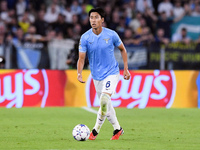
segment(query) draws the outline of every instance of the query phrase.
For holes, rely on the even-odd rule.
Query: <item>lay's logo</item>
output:
[[[36,104],[40,101],[42,100],[41,104],[41,108],[45,106],[46,100],[48,93],[48,80],[45,69],[40,71],[36,69],[32,70],[14,71],[12,73],[6,74],[2,74],[0,75],[0,79],[1,87],[0,85],[1,90],[0,99],[0,106],[5,106],[8,108],[10,108],[14,106],[18,108],[22,107],[24,105],[28,105],[25,103],[32,103]],[[29,99],[31,101],[25,101],[25,99]],[[32,102],[31,99],[36,99]],[[46,82],[45,83],[45,84],[42,83]]]
[[[8,73],[1,73],[0,76],[0,107],[5,107],[9,108],[14,107],[18,108],[25,107],[37,107],[58,106],[64,106],[64,90],[63,90],[65,86],[66,76],[64,71],[48,70],[30,69],[32,70],[14,70]],[[63,82],[58,82],[61,81]]]
[[[114,107],[123,107],[132,108],[136,107],[140,108],[151,107],[163,107],[170,108],[173,103],[175,95],[176,87],[176,81],[175,76],[173,71],[162,71],[156,70],[154,71],[131,71],[131,78],[128,80],[124,80],[123,77],[123,73],[121,70],[120,75],[119,82],[116,89],[116,93],[112,97],[112,103]],[[86,86],[86,91],[87,105],[90,107],[98,107],[99,105],[99,100],[97,95],[95,89],[91,75],[89,76]]]

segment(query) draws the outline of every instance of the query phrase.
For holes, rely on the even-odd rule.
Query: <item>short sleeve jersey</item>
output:
[[[90,68],[93,79],[101,81],[102,80],[106,78],[107,76],[112,75],[118,74],[119,72],[118,62],[116,60],[114,54],[114,48],[119,46],[122,42],[117,33],[114,31],[110,29],[106,28],[103,27],[103,28],[102,32],[98,35],[94,34],[91,28],[90,30],[89,30],[82,35],[80,40],[79,47],[79,51],[82,52],[87,52],[87,55],[89,60]]]

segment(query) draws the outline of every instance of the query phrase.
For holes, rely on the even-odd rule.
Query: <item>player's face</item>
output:
[[[92,12],[90,15],[90,20],[89,18],[91,26],[93,29],[98,29],[96,28],[102,27],[102,23],[104,22],[104,18],[100,18],[102,17],[96,12]]]

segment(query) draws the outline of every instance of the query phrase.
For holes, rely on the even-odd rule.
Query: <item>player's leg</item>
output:
[[[100,102],[100,107],[98,112],[97,117],[96,123],[94,129],[99,133],[101,127],[104,122],[106,117],[107,117],[107,113],[110,112],[109,118],[110,122],[114,125],[114,129],[118,129],[118,126],[116,125],[119,125],[114,109],[112,106],[111,101],[111,95],[116,92],[115,91],[119,79],[119,75],[110,75],[102,81],[96,82],[96,81],[94,82],[95,86]],[[119,128],[120,130],[120,125]]]
[[[100,130],[100,129],[104,122],[106,117],[107,117],[108,121],[113,125],[114,130],[113,135],[111,139],[112,140],[117,140],[122,133],[123,135],[123,130],[120,126],[116,116],[116,113],[113,106],[112,107],[111,98],[111,94],[109,93],[102,93],[100,97],[100,107],[98,112],[97,117],[96,123],[91,135],[90,139],[94,140],[98,134]]]
[[[100,130],[100,129],[104,122],[106,117],[107,117],[109,121],[113,126],[114,130],[113,135],[113,137],[116,137],[116,135],[120,135],[116,138],[117,140],[122,133],[123,129],[121,128],[117,119],[115,111],[111,103],[111,95],[116,92],[115,91],[119,79],[119,75],[112,75],[110,76],[109,76],[105,79],[102,81],[95,81],[94,79],[94,84],[99,98],[100,100],[100,107],[98,112],[97,117],[96,123],[90,135],[89,139],[94,140],[95,140]],[[102,91],[102,94],[100,94],[101,92],[99,91]]]
[[[103,105],[105,102],[105,100],[103,100],[101,103],[101,99],[104,99],[104,96],[101,93],[102,87],[102,83],[104,82],[100,81],[93,80],[94,82],[95,87],[96,91],[97,94],[100,101],[100,107],[97,114],[97,117],[95,125],[91,133],[90,134],[90,135],[89,139],[91,140],[95,140],[97,136],[100,131],[101,127],[103,124],[106,118],[106,113],[108,113],[104,111],[106,110],[105,107],[106,109],[105,105]]]
[[[112,124],[114,129],[112,138],[110,139],[113,140],[118,140],[120,136],[121,135],[125,132],[123,130],[120,126],[118,120],[116,116],[116,113],[113,106],[112,107],[111,101],[108,105],[108,110],[107,117],[108,121]]]
[[[123,135],[123,130],[120,126],[118,120],[116,116],[116,113],[113,106],[112,107],[111,99],[111,95],[115,93],[115,90],[117,86],[119,79],[119,75],[112,75],[107,78],[107,82],[106,79],[103,87],[105,87],[107,88],[103,88],[102,92],[104,93],[107,92],[111,94],[109,96],[108,100],[109,98],[107,105],[107,118],[108,120],[112,125],[114,129],[113,136],[111,139],[113,140],[115,139],[119,139],[119,137],[122,133]]]
[[[106,102],[101,102],[101,100],[103,97],[102,98],[103,95],[99,93],[96,93],[99,95],[100,103],[100,107],[97,114],[96,124],[95,124],[94,128],[98,134],[100,131],[101,127],[103,124],[106,118],[106,114],[107,112],[105,110],[106,108],[104,104],[102,104]]]
[[[119,129],[120,129],[120,127],[116,114],[114,107],[113,108],[112,104],[110,100],[108,104],[108,109],[107,118],[109,122],[113,125],[114,130]]]

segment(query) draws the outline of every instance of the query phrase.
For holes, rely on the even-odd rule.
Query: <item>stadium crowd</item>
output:
[[[67,58],[66,64],[67,64],[72,68],[76,68],[76,64],[78,57],[78,43],[81,35],[90,28],[88,13],[91,8],[96,7],[103,7],[106,13],[104,26],[114,30],[118,33],[125,45],[127,47],[143,45],[147,45],[153,42],[157,42],[167,44],[170,42],[182,42],[187,44],[193,40],[187,35],[187,29],[183,27],[182,32],[171,36],[170,27],[173,23],[180,21],[185,16],[200,16],[200,0],[130,0],[114,0],[110,1],[104,0],[0,0],[0,62],[4,64],[1,68],[19,68],[17,61],[17,49],[22,43],[26,46],[31,43],[38,43],[31,46],[41,50],[42,48],[40,64],[35,67],[39,68],[62,69],[62,64],[56,65],[56,61],[55,57],[59,59],[63,59]],[[75,45],[72,47],[69,46],[71,50],[66,56],[56,56],[52,49],[51,51],[52,45],[52,40],[55,47],[56,44],[60,49],[64,49],[70,45]],[[192,42],[200,43],[200,38]],[[64,41],[69,38],[71,40]]]

